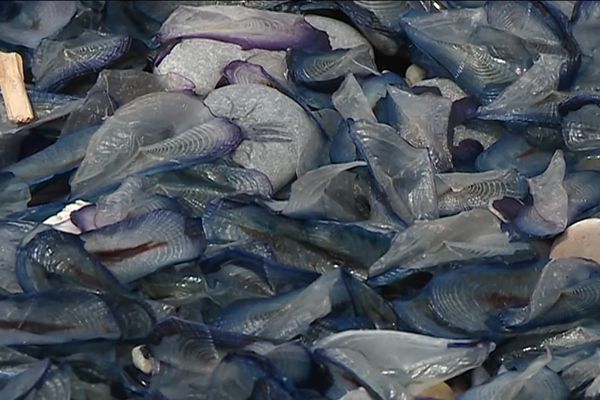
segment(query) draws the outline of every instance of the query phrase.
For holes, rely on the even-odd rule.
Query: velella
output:
[[[523,372],[513,371],[508,371],[499,375],[491,381],[480,386],[477,386],[464,393],[460,398],[462,399],[497,398],[510,398],[514,399],[527,398],[542,398],[565,399],[568,395],[568,390],[565,385],[557,374],[544,366],[545,359],[533,361]]]
[[[104,123],[94,134],[88,143],[88,148],[79,168],[73,176],[71,184],[76,192],[100,190],[105,186],[112,184],[119,174],[124,177],[133,172],[140,172],[177,159],[188,160],[191,164],[216,158],[236,148],[241,140],[241,134],[238,127],[224,121],[213,118],[202,102],[182,93],[151,93],[128,104]],[[172,119],[155,114],[156,121],[140,119],[136,116],[167,103],[172,107]],[[123,164],[119,169],[107,168],[109,163],[113,166]],[[152,138],[146,129],[151,126],[154,133]],[[182,118],[181,112],[188,113],[189,119]],[[193,146],[196,153],[192,150],[186,150],[188,145]],[[139,139],[131,140],[137,135],[141,135]],[[134,154],[138,161],[130,159]],[[115,177],[110,176],[120,170]],[[224,129],[222,133],[217,129]]]
[[[86,233],[81,236],[85,250],[99,259],[120,280],[126,283],[144,276],[165,266],[192,260],[199,257],[203,253],[205,246],[203,227],[200,221],[168,210],[156,210],[143,215],[132,217],[116,223]],[[136,235],[130,234],[137,231]]]
[[[31,48],[35,48],[39,45],[41,41],[57,33],[66,25],[67,25],[76,12],[77,6],[76,1],[71,1],[64,3],[53,1],[16,5],[15,9],[2,19],[2,34],[0,38],[2,41]]]
[[[72,341],[90,340],[100,338],[115,339],[121,336],[121,331],[116,318],[109,306],[99,295],[81,289],[58,289],[35,293],[6,295],[0,301],[2,307],[3,345],[52,344],[66,343]]]
[[[503,231],[500,221],[489,211],[481,209],[474,209],[456,215],[435,220],[418,222],[395,236],[388,251],[369,267],[369,276],[373,284],[383,284],[403,279],[416,271],[424,271],[451,263],[462,262],[474,263],[496,258],[511,260],[531,257],[529,244],[522,241],[512,240],[508,232]]]
[[[177,8],[164,23],[159,32],[160,40],[167,41],[179,38],[208,38],[238,44],[245,48],[261,48],[271,50],[284,50],[290,47],[313,47],[320,50],[329,47],[329,42],[326,34],[310,25],[302,16],[258,10],[237,6],[214,5],[216,6],[190,7],[185,6]]]

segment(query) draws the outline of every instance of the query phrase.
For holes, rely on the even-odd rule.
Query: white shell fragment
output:
[[[144,350],[144,345],[140,345],[135,347],[131,351],[131,355],[134,366],[144,373],[149,374],[156,372],[157,366],[155,361],[150,357],[146,357]]]
[[[69,204],[63,208],[60,212],[44,221],[43,224],[50,225],[55,229],[63,232],[75,234],[80,235],[81,231],[77,226],[73,224],[70,217],[72,213],[88,205],[93,204],[83,200],[77,200],[73,203]]]

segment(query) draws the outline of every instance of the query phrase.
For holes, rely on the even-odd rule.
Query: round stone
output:
[[[419,66],[415,64],[411,64],[407,69],[405,73],[405,78],[409,86],[411,86],[418,82],[422,81],[426,77],[426,73],[424,69]]]
[[[600,218],[591,218],[577,222],[566,229],[564,233],[557,238],[554,242],[550,254],[550,258],[554,259],[558,258],[579,257],[590,259],[600,263]]]
[[[453,391],[448,384],[442,382],[434,386],[427,389],[419,394],[418,397],[429,398],[439,400],[454,400],[455,396]]]

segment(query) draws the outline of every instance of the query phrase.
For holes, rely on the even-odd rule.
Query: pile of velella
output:
[[[543,400],[600,398],[600,265],[590,258],[550,258],[551,242],[574,223],[600,215],[600,2],[584,1],[9,1],[0,3],[0,50],[19,52],[25,59],[28,94],[37,118],[24,126],[12,122],[0,111],[0,400],[386,399]]]

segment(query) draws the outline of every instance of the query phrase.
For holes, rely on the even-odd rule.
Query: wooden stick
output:
[[[7,115],[10,121],[18,123],[26,123],[32,121],[35,117],[24,83],[24,73],[22,57],[17,53],[4,53],[0,52],[0,85]]]

